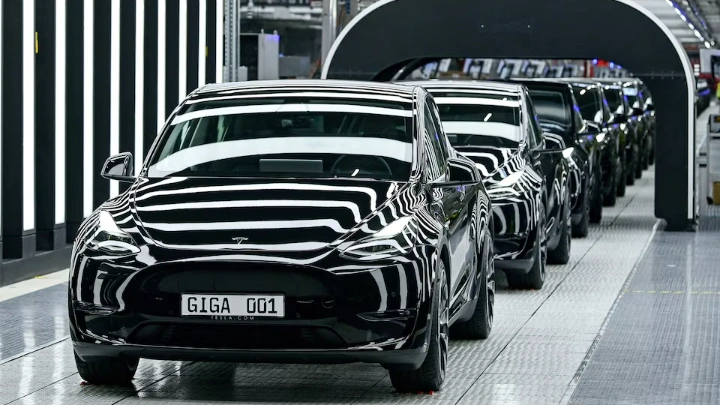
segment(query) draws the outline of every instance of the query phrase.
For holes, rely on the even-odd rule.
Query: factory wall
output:
[[[102,179],[98,174],[107,156],[120,152],[132,151],[138,168],[166,118],[180,100],[197,87],[222,80],[222,0],[3,0],[0,12],[0,58],[0,179],[0,221],[3,267],[13,260],[33,257],[39,253],[64,249],[73,239],[81,221],[106,199],[122,191],[119,184]]]

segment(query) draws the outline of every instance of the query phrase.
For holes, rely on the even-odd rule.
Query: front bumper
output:
[[[303,364],[335,364],[359,362],[391,365],[411,369],[418,369],[425,359],[427,352],[427,347],[402,350],[351,349],[343,350],[286,350],[282,351],[252,350],[191,349],[187,348],[148,346],[123,344],[119,345],[111,345],[77,342],[73,342],[74,351],[81,358],[86,361],[96,357],[126,357],[178,361],[207,361],[230,362],[264,363]]]
[[[311,267],[250,263],[164,263],[137,270],[129,270],[126,265],[89,259],[84,261],[83,270],[73,272],[70,295],[71,334],[78,356],[128,356],[175,360],[220,360],[272,362],[337,362],[360,361],[417,365],[422,362],[426,348],[430,292],[425,289],[427,278],[416,261],[367,271],[339,274]],[[282,319],[208,316],[182,317],[180,305],[182,293],[235,294],[283,293],[285,300],[285,315]]]

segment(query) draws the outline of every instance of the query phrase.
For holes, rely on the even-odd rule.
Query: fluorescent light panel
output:
[[[165,72],[166,62],[166,56],[165,52],[166,46],[166,0],[158,0],[158,30],[157,34],[158,48],[158,63],[157,98],[157,110],[158,114],[157,119],[157,132],[159,132],[165,121],[165,85],[166,76]]]
[[[204,86],[206,82],[206,60],[207,38],[207,0],[199,0],[199,13],[198,17],[199,19],[198,64],[198,87]]]
[[[215,83],[223,83],[223,61],[224,47],[223,43],[224,25],[224,0],[217,0],[216,11],[216,78]]]
[[[93,208],[93,112],[94,108],[93,87],[93,79],[94,75],[93,66],[94,57],[93,50],[94,26],[93,16],[94,14],[94,0],[85,0],[84,5],[84,85],[83,90],[84,94],[83,129],[83,198],[83,213],[85,217],[92,213]]]
[[[56,30],[55,34],[56,62],[55,93],[55,224],[61,224],[65,222],[65,173],[66,155],[65,151],[66,133],[65,125],[66,103],[66,0],[56,0],[56,11],[55,20]]]
[[[136,5],[136,18],[135,71],[135,149],[134,153],[135,169],[135,173],[138,174],[142,166],[144,145],[143,127],[144,121],[144,44],[145,28],[144,24],[145,6],[145,0],[137,0]]]
[[[35,39],[35,0],[23,0],[22,52],[23,74],[23,129],[22,133],[23,139],[23,146],[22,150],[23,160],[22,174],[23,178],[23,230],[32,230],[35,226],[35,102],[35,50],[36,46]]]
[[[110,156],[119,153],[120,133],[119,125],[120,115],[120,34],[120,0],[111,0],[111,27],[110,50]],[[117,196],[119,191],[119,185],[117,181],[110,181],[110,198]]]
[[[187,36],[188,24],[188,9],[187,0],[179,0],[179,31],[178,35],[179,49],[178,74],[179,85],[178,86],[179,92],[178,97],[178,101],[183,100],[188,93],[187,84],[187,62],[188,58],[187,45],[188,40]]]

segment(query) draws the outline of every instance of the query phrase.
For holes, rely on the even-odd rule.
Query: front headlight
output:
[[[87,244],[87,248],[104,254],[119,256],[123,256],[135,254],[141,251],[130,236],[119,228],[113,219],[111,214],[106,211],[100,211],[97,220],[97,228]]]
[[[404,217],[391,223],[381,230],[375,233],[354,243],[341,251],[341,256],[357,260],[377,260],[406,254],[414,246],[416,238],[416,228],[412,221],[412,217]]]

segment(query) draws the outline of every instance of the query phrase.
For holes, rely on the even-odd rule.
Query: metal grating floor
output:
[[[573,240],[572,259],[568,265],[550,267],[546,284],[542,291],[509,291],[501,280],[497,300],[495,329],[487,341],[451,341],[450,371],[444,390],[432,395],[403,395],[394,393],[386,371],[379,366],[360,364],[329,366],[281,365],[142,361],[132,387],[114,388],[82,385],[75,369],[70,342],[64,340],[13,359],[17,355],[57,340],[57,331],[66,328],[64,285],[39,291],[0,303],[3,329],[0,333],[0,403],[29,404],[202,403],[240,402],[249,403],[396,404],[424,402],[435,404],[556,404],[569,401],[577,380],[578,370],[584,362],[627,279],[649,241],[655,221],[653,217],[653,173],[651,169],[613,208],[606,208],[603,223],[593,228],[588,239]],[[580,383],[576,397],[583,391]]]

